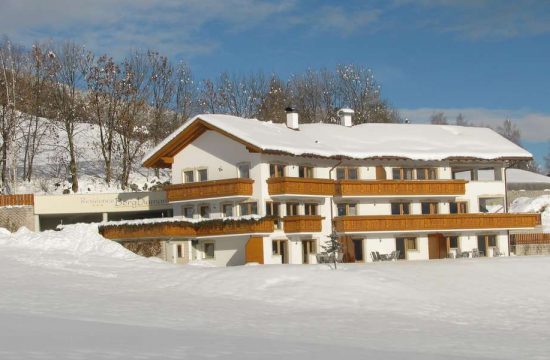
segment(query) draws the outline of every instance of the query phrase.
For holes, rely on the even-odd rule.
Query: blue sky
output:
[[[131,49],[155,48],[175,60],[181,59],[189,63],[198,79],[211,76],[225,70],[244,74],[256,71],[275,72],[285,77],[308,68],[332,67],[340,63],[353,63],[370,67],[381,84],[383,95],[412,122],[424,122],[434,111],[444,111],[452,121],[460,111],[468,121],[495,126],[510,117],[522,130],[525,145],[540,162],[550,148],[550,1],[542,0],[415,0],[356,1],[290,0],[92,0],[0,0],[0,33],[25,44],[38,40],[69,38],[83,43],[96,52],[121,56]]]

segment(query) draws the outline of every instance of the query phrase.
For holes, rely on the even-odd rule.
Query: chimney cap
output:
[[[285,107],[285,112],[290,113],[296,113],[297,111],[296,109],[290,106],[286,108]]]
[[[352,109],[348,108],[342,108],[337,111],[337,115],[339,115],[339,116],[343,114],[344,115],[352,115],[356,112]]]

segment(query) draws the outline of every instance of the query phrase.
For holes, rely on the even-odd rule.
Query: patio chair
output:
[[[388,258],[387,254],[381,254],[377,251],[375,252],[379,260],[380,261],[384,261],[388,260]]]
[[[395,253],[394,261],[395,259],[395,261],[399,260],[400,256],[400,250],[396,250]]]
[[[374,263],[375,262],[380,261],[380,258],[379,258],[377,253],[373,251],[372,253],[371,251],[371,257]]]
[[[506,255],[504,253],[500,251],[498,247],[494,247],[493,250],[493,257],[497,257]]]
[[[472,258],[475,258],[480,257],[480,253],[478,249],[477,248],[473,248],[475,249],[472,249]]]

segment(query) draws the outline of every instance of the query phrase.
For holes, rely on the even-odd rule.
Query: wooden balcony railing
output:
[[[221,197],[242,196],[252,196],[252,185],[254,181],[252,179],[238,178],[234,179],[229,179],[190,183],[169,185],[165,187],[168,201],[179,201],[199,199],[204,199]]]
[[[236,220],[206,220],[201,222],[193,223],[182,221],[175,221],[144,224],[124,224],[104,225],[99,227],[100,234],[106,238],[111,239],[133,239],[156,238],[178,238],[211,236],[245,234],[267,234],[272,232],[274,228],[274,220],[270,216],[258,219]]]
[[[335,189],[335,181],[328,179],[307,178],[287,177],[275,177],[267,179],[269,195],[283,195],[290,194],[297,195],[330,196],[334,195]]]
[[[283,218],[283,227],[285,233],[305,233],[322,232],[322,216],[287,216]]]
[[[460,180],[341,180],[336,183],[336,194],[340,196],[370,196],[393,195],[461,195],[465,194],[465,187],[466,181]]]
[[[0,207],[7,206],[30,206],[34,205],[34,195],[32,194],[19,194],[15,195],[0,195]]]
[[[447,214],[425,215],[404,215],[362,216],[343,216],[335,218],[335,227],[338,232],[363,232],[386,231],[444,230],[465,229],[501,229],[524,228],[532,228],[541,224],[540,214],[525,213],[521,214],[506,214],[508,213],[497,214],[469,213],[471,214]]]

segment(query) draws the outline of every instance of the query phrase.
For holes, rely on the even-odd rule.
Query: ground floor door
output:
[[[309,259],[309,255],[311,254],[315,254],[316,253],[315,246],[315,241],[313,240],[302,240],[302,263],[304,264],[308,264],[310,263]]]
[[[273,255],[280,255],[282,260],[282,264],[288,264],[288,241],[286,240],[273,240],[272,243],[273,251]]]
[[[441,259],[446,258],[448,253],[447,244],[446,238],[441,234],[429,234],[428,239],[429,245],[428,243],[429,253],[429,259]]]
[[[366,259],[364,259],[363,244],[363,239],[353,239],[353,243],[355,259],[356,262],[362,262]]]
[[[478,236],[478,249],[481,256],[482,253],[482,256],[488,256],[487,251],[488,246],[487,245],[487,238],[484,236]]]
[[[405,260],[406,258],[406,245],[405,243],[406,239],[404,238],[396,238],[396,251],[399,251],[399,255],[398,259],[401,260]]]

